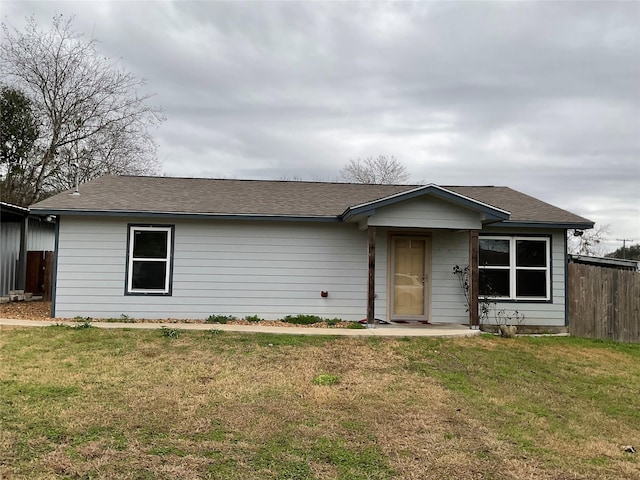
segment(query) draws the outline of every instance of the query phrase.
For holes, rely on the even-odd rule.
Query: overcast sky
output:
[[[34,15],[44,29],[56,13],[75,16],[74,29],[99,39],[102,53],[121,60],[126,68],[147,80],[156,104],[163,106],[167,120],[156,132],[164,174],[178,176],[273,179],[292,177],[315,180],[335,180],[342,166],[351,159],[381,155],[393,156],[407,166],[413,181],[449,185],[506,185],[610,227],[608,251],[622,246],[615,238],[640,239],[640,2],[348,2],[251,2],[127,1],[42,2],[2,0],[2,21],[21,29],[27,16]]]

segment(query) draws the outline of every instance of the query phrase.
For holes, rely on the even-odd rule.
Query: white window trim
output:
[[[550,249],[551,243],[549,237],[506,236],[494,236],[480,236],[479,240],[505,240],[509,241],[509,266],[487,266],[479,265],[479,269],[502,270],[508,270],[510,273],[509,277],[510,281],[509,288],[510,292],[509,296],[492,296],[486,297],[496,301],[507,300],[538,301],[549,301],[551,298],[551,254]],[[516,274],[518,270],[542,271],[546,271],[546,296],[516,296]],[[516,267],[516,245],[517,241],[532,241],[545,242],[546,262],[545,267]]]
[[[127,287],[126,292],[130,294],[163,294],[165,295],[170,293],[171,266],[172,246],[172,226],[129,226],[129,233],[128,269]],[[159,262],[166,261],[164,289],[136,289],[132,288],[133,278],[133,265],[134,261],[141,262],[148,261]],[[135,233],[137,231],[143,231],[166,232],[167,236],[167,250],[166,257],[152,258],[134,258],[133,254]]]

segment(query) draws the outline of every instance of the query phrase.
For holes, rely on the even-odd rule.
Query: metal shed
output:
[[[10,290],[24,290],[26,286],[27,270],[27,253],[35,251],[53,251],[55,244],[55,218],[33,214],[26,208],[0,201],[0,296],[6,296]]]

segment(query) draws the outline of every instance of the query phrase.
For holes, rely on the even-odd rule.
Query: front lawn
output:
[[[489,336],[458,339],[398,339],[311,337],[192,331],[103,330],[95,328],[50,327],[0,330],[0,478],[211,479],[597,479],[640,479],[640,455],[623,451],[627,444],[640,450],[640,345],[623,345],[570,338],[521,338],[510,340]]]

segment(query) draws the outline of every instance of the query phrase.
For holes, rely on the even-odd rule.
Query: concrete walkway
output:
[[[257,325],[207,324],[201,323],[176,323],[172,322],[160,323],[132,323],[91,321],[92,327],[112,329],[116,328],[135,329],[159,329],[163,327],[174,328],[182,330],[216,330],[232,332],[279,334],[300,335],[319,335],[368,337],[372,336],[385,337],[462,337],[480,335],[480,330],[472,330],[466,325],[437,323],[426,325],[421,324],[408,326],[402,325],[378,325],[374,328],[361,329],[327,328],[280,327]],[[43,327],[57,325],[77,326],[80,322],[67,322],[52,320],[46,321],[9,319],[0,318],[0,330],[4,327]]]

